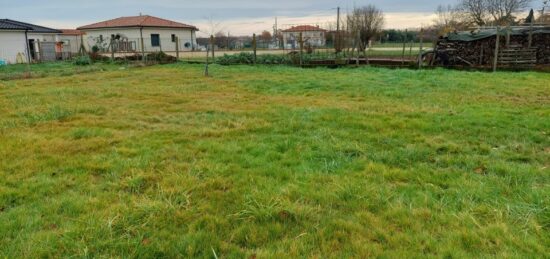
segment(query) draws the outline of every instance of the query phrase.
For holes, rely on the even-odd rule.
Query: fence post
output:
[[[142,57],[142,61],[144,62],[146,61],[145,50],[143,34],[143,28],[140,28],[140,37],[141,47]]]
[[[41,43],[39,39],[37,40],[38,48],[38,58],[41,63],[43,59],[43,55]]]
[[[111,61],[114,61],[115,57],[114,39],[112,37],[110,41],[111,53]]]
[[[257,43],[256,34],[253,34],[252,44],[253,50],[253,64],[256,64],[257,58]]]
[[[303,65],[303,46],[304,48],[303,39],[303,34],[301,31],[299,35],[300,52],[300,67],[304,66]]]
[[[497,27],[496,32],[496,41],[494,55],[493,72],[496,72],[497,70],[498,62],[498,58],[500,43],[500,29],[501,28]]]
[[[509,48],[510,44],[511,36],[510,34],[511,28],[510,26],[507,27],[506,40],[506,48]]]
[[[215,62],[215,52],[214,41],[214,37],[215,36],[211,35],[210,40],[211,50],[213,62]]]
[[[411,58],[413,58],[412,51],[414,43],[414,40],[411,40],[409,46],[409,58],[413,59]]]
[[[405,58],[404,60],[406,50],[407,34],[408,31],[406,29],[405,34],[403,37],[403,43],[402,60],[402,66],[404,66],[405,62]]]
[[[360,55],[359,49],[361,46],[360,36],[361,36],[359,32],[359,36],[358,34],[356,41],[357,39],[357,45],[356,43],[357,48],[356,53],[356,66],[359,66],[360,64],[360,59],[359,61]]]
[[[85,36],[81,35],[80,36],[80,43],[79,54],[82,55],[86,54],[86,50],[84,45],[84,41],[83,37]]]
[[[529,37],[528,40],[528,48],[531,48],[532,47],[533,33],[533,18],[530,23]]]
[[[420,43],[418,63],[419,69],[422,69],[423,62],[422,58],[423,44],[423,30],[424,32],[423,27],[420,31]]]
[[[175,39],[176,56],[176,57],[179,62],[180,57],[179,48],[179,37],[176,36]]]
[[[209,44],[206,45],[206,57],[205,68],[205,72],[204,72],[206,77],[210,76],[209,75],[209,60],[210,50],[210,46],[212,42],[212,38],[211,37]]]

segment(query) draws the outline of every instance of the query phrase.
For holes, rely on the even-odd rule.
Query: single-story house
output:
[[[31,61],[39,60],[43,54],[48,54],[52,52],[55,57],[55,44],[57,41],[57,37],[61,32],[61,31],[37,25],[6,19],[0,19],[0,59],[7,64],[33,62]],[[45,53],[39,53],[41,49]]]
[[[145,53],[162,51],[167,52],[175,52],[177,47],[181,51],[191,51],[195,49],[197,45],[196,40],[196,33],[199,29],[194,26],[147,15],[141,15],[139,16],[123,17],[79,27],[76,29],[85,33],[85,43],[87,50],[97,50],[105,52],[112,51],[111,45],[114,46],[114,50],[118,52],[126,52]],[[176,39],[179,39],[178,45],[176,45]]]
[[[294,26],[288,29],[282,31],[283,33],[283,41],[286,48],[294,49],[299,48],[299,41],[300,33],[302,33],[302,39],[305,45],[308,45],[316,47],[321,47],[326,45],[326,36],[327,30],[323,29],[318,26],[306,25],[301,25],[299,26]]]
[[[84,42],[84,38],[83,38],[85,34],[81,31],[73,29],[60,29],[61,33],[59,36],[59,41],[63,43],[63,47],[62,52],[67,53],[69,53],[73,55],[78,53],[80,52],[80,48]]]

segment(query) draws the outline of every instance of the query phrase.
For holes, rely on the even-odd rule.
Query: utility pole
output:
[[[278,19],[279,18],[275,17],[275,23],[273,29],[273,38],[276,39],[277,39],[278,25]]]
[[[336,33],[337,34],[333,35],[333,46],[337,54],[341,49],[340,42],[340,8],[338,5],[337,10],[337,28]]]
[[[337,31],[339,34],[340,28],[340,8],[338,5],[337,10]]]

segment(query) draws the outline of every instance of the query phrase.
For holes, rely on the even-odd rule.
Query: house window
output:
[[[172,42],[176,42],[176,35],[174,34],[172,34],[171,37]]]
[[[151,45],[154,47],[160,47],[160,35],[158,34],[151,34]]]

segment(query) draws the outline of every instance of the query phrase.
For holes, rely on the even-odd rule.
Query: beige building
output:
[[[141,16],[123,17],[114,19],[76,28],[85,33],[84,40],[84,45],[88,50],[99,49],[100,51],[107,52],[111,50],[111,44],[114,44],[116,52],[132,52],[139,53],[143,51],[147,53],[160,51],[169,52],[175,52],[177,47],[181,51],[192,51],[197,47],[196,38],[196,33],[199,29],[194,26],[164,19],[147,15],[139,15]]]
[[[283,31],[283,41],[286,49],[295,49],[299,48],[300,32],[302,35],[302,40],[304,41],[304,45],[307,45],[315,47],[322,47],[326,45],[326,35],[327,31],[323,29],[318,26],[304,25],[299,26],[295,26]]]

